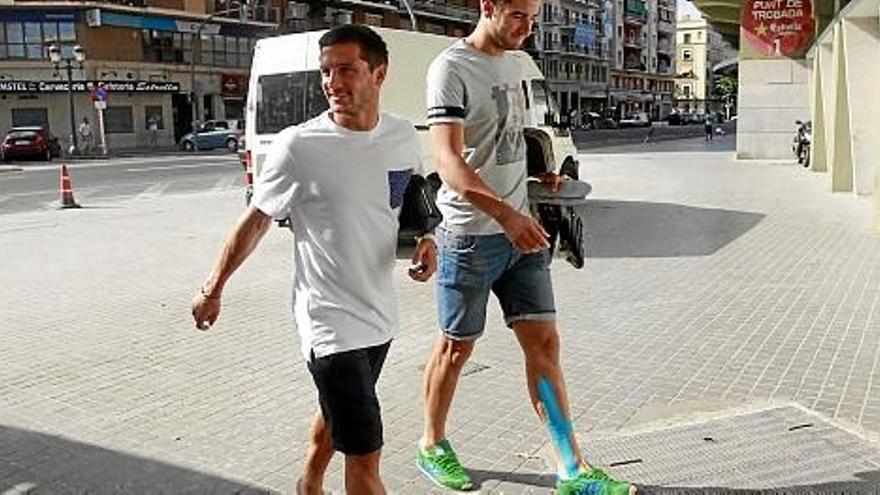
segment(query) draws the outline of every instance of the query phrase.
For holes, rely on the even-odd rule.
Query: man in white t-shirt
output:
[[[381,38],[367,27],[347,25],[329,30],[320,40],[322,85],[330,110],[298,126],[288,128],[279,133],[256,182],[252,204],[233,231],[213,269],[193,301],[193,315],[197,327],[206,331],[219,315],[221,290],[232,272],[249,256],[274,219],[289,218],[295,241],[294,258],[293,309],[303,354],[318,390],[320,408],[313,421],[308,452],[296,489],[298,493],[322,493],[324,473],[335,450],[345,453],[345,483],[348,493],[385,493],[378,469],[382,442],[382,424],[375,386],[398,321],[392,277],[398,230],[398,215],[411,174],[421,172],[418,140],[412,123],[378,110],[379,94],[387,69],[387,49]],[[410,275],[415,281],[427,281],[436,269],[436,247],[429,235],[418,242]]]

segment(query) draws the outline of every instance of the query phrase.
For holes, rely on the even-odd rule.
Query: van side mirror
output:
[[[800,125],[799,126],[803,124],[804,123],[800,120],[796,120],[795,123],[796,125]]]

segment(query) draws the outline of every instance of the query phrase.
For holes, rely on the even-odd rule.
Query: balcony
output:
[[[675,33],[676,29],[674,24],[671,20],[665,19],[659,19],[657,23],[657,27],[658,31],[668,33]]]
[[[626,0],[623,15],[625,23],[636,24],[644,24],[647,20],[647,10],[643,1],[641,0]]]
[[[632,37],[628,37],[623,40],[623,45],[625,49],[638,50],[642,50],[645,46],[644,42],[639,38]]]
[[[646,72],[646,67],[642,62],[629,61],[624,63],[624,69],[630,71],[635,71]]]
[[[664,56],[671,57],[674,53],[674,49],[670,43],[658,43],[657,49],[658,55],[662,55]]]
[[[549,54],[558,54],[563,52],[563,44],[557,40],[552,42],[546,43],[544,45],[544,53]]]
[[[563,47],[563,54],[566,55],[599,60],[603,60],[604,53],[600,48],[594,47],[584,47],[573,44],[569,44]]]
[[[545,13],[541,18],[541,23],[545,26],[560,26],[566,24],[566,20],[564,15],[560,12],[554,12],[548,15]]]
[[[440,16],[454,20],[459,20],[470,23],[476,23],[479,18],[479,12],[475,9],[459,5],[448,4],[441,0],[437,1],[427,0],[416,0],[412,3],[414,12],[424,14]]]

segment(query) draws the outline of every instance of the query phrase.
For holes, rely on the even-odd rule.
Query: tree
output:
[[[738,78],[734,76],[720,75],[715,78],[713,86],[713,92],[714,98],[722,102],[725,109],[725,118],[729,119],[731,115],[731,111],[736,105],[738,86]]]

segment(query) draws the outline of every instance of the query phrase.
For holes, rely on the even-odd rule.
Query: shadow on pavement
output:
[[[257,487],[201,473],[184,468],[51,435],[4,426],[0,426],[0,493],[196,493],[263,494],[272,493],[269,489]]]
[[[834,482],[806,485],[797,485],[756,489],[751,489],[723,487],[684,487],[641,485],[637,483],[638,495],[758,495],[784,494],[789,495],[812,494],[875,494],[880,493],[880,471],[871,471],[852,474],[860,480]],[[513,473],[497,471],[475,470],[469,470],[477,489],[481,489],[481,485],[488,481],[501,481],[521,485],[525,487],[548,488],[554,488],[556,480],[555,475],[536,473]]]
[[[638,486],[638,495],[753,495],[769,495],[774,494],[797,495],[839,494],[843,495],[868,494],[875,494],[880,493],[880,471],[869,471],[852,474],[859,480],[829,482],[806,485],[797,485],[752,489],[720,487],[668,487]]]
[[[585,244],[588,258],[707,256],[712,254],[744,234],[757,225],[766,216],[758,213],[694,207],[674,204],[628,201],[588,200],[585,226]]]
[[[587,155],[594,154],[656,153],[692,153],[696,152],[703,153],[728,153],[736,151],[736,137],[732,135],[726,135],[707,142],[702,137],[670,140],[659,139],[654,142],[644,143],[640,141],[625,143],[611,141],[603,143],[597,143],[590,147],[578,145],[578,151]],[[588,156],[581,159],[581,163],[589,160]]]
[[[522,473],[473,469],[469,469],[468,471],[477,489],[481,489],[482,484],[491,481],[499,481],[533,487],[550,488],[555,488],[556,476],[544,473]]]

